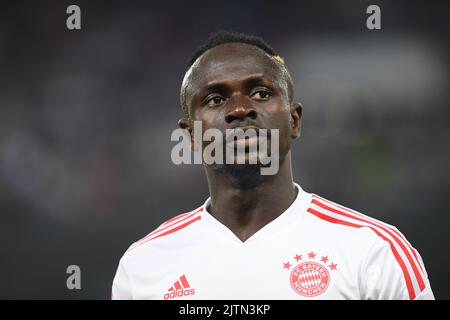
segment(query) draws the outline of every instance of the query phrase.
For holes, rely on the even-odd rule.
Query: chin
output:
[[[253,188],[258,185],[261,179],[266,176],[261,175],[261,168],[265,166],[259,163],[257,164],[220,164],[210,165],[209,167],[213,170],[222,174],[226,176],[230,179],[232,185],[237,188],[244,189],[248,189]]]

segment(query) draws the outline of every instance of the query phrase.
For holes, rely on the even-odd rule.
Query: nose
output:
[[[236,99],[233,103],[230,111],[226,113],[225,120],[229,125],[235,121],[239,121],[246,120],[246,118],[249,118],[253,120],[257,118],[257,113],[255,109],[248,100],[245,102],[239,99]]]

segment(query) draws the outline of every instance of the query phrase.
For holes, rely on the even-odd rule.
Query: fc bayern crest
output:
[[[316,259],[317,254],[311,252],[307,254],[308,259],[303,260],[303,255],[296,254],[294,258],[298,264],[294,267],[289,261],[282,264],[284,265],[283,269],[291,270],[290,277],[290,284],[293,290],[300,295],[307,297],[314,297],[320,295],[326,291],[330,283],[330,270],[337,270],[337,264],[332,262],[328,264],[329,259],[328,256],[321,256],[321,259]]]
[[[295,267],[292,271],[290,277],[290,282],[292,287],[297,293],[301,295],[310,297],[315,296],[320,294],[327,289],[330,281],[330,276],[328,270],[320,264],[313,262],[304,262]]]

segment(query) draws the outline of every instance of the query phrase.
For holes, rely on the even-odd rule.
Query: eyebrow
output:
[[[215,81],[208,83],[205,87],[199,90],[195,95],[196,96],[210,92],[225,92],[229,89],[228,85],[224,82],[220,82]],[[259,74],[257,75],[252,75],[248,77],[241,80],[240,81],[244,82],[245,86],[249,87],[254,86],[264,81],[272,83],[273,82],[265,78],[263,74]]]
[[[262,74],[257,74],[259,75],[252,75],[248,77],[241,80],[243,82],[247,84],[259,83],[260,82],[266,79],[264,77]],[[217,87],[227,86],[223,83],[225,82],[218,82],[212,81],[214,82],[210,82],[205,88],[208,90],[214,89]]]

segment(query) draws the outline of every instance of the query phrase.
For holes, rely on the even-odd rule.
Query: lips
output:
[[[263,140],[270,145],[271,137],[271,130],[267,129],[262,129],[257,127],[251,126],[246,126],[244,127],[238,127],[231,129],[228,134],[224,134],[224,142],[227,148],[235,149],[239,146],[244,146],[247,153],[250,147],[258,145],[258,149],[263,146]],[[237,131],[238,129],[243,131]]]
[[[225,139],[226,143],[232,143],[237,140],[245,140],[249,141],[253,140],[257,140],[257,139],[259,135],[259,128],[257,127],[252,126],[248,126],[246,127],[237,127],[232,129],[228,129],[226,134],[225,135]]]

